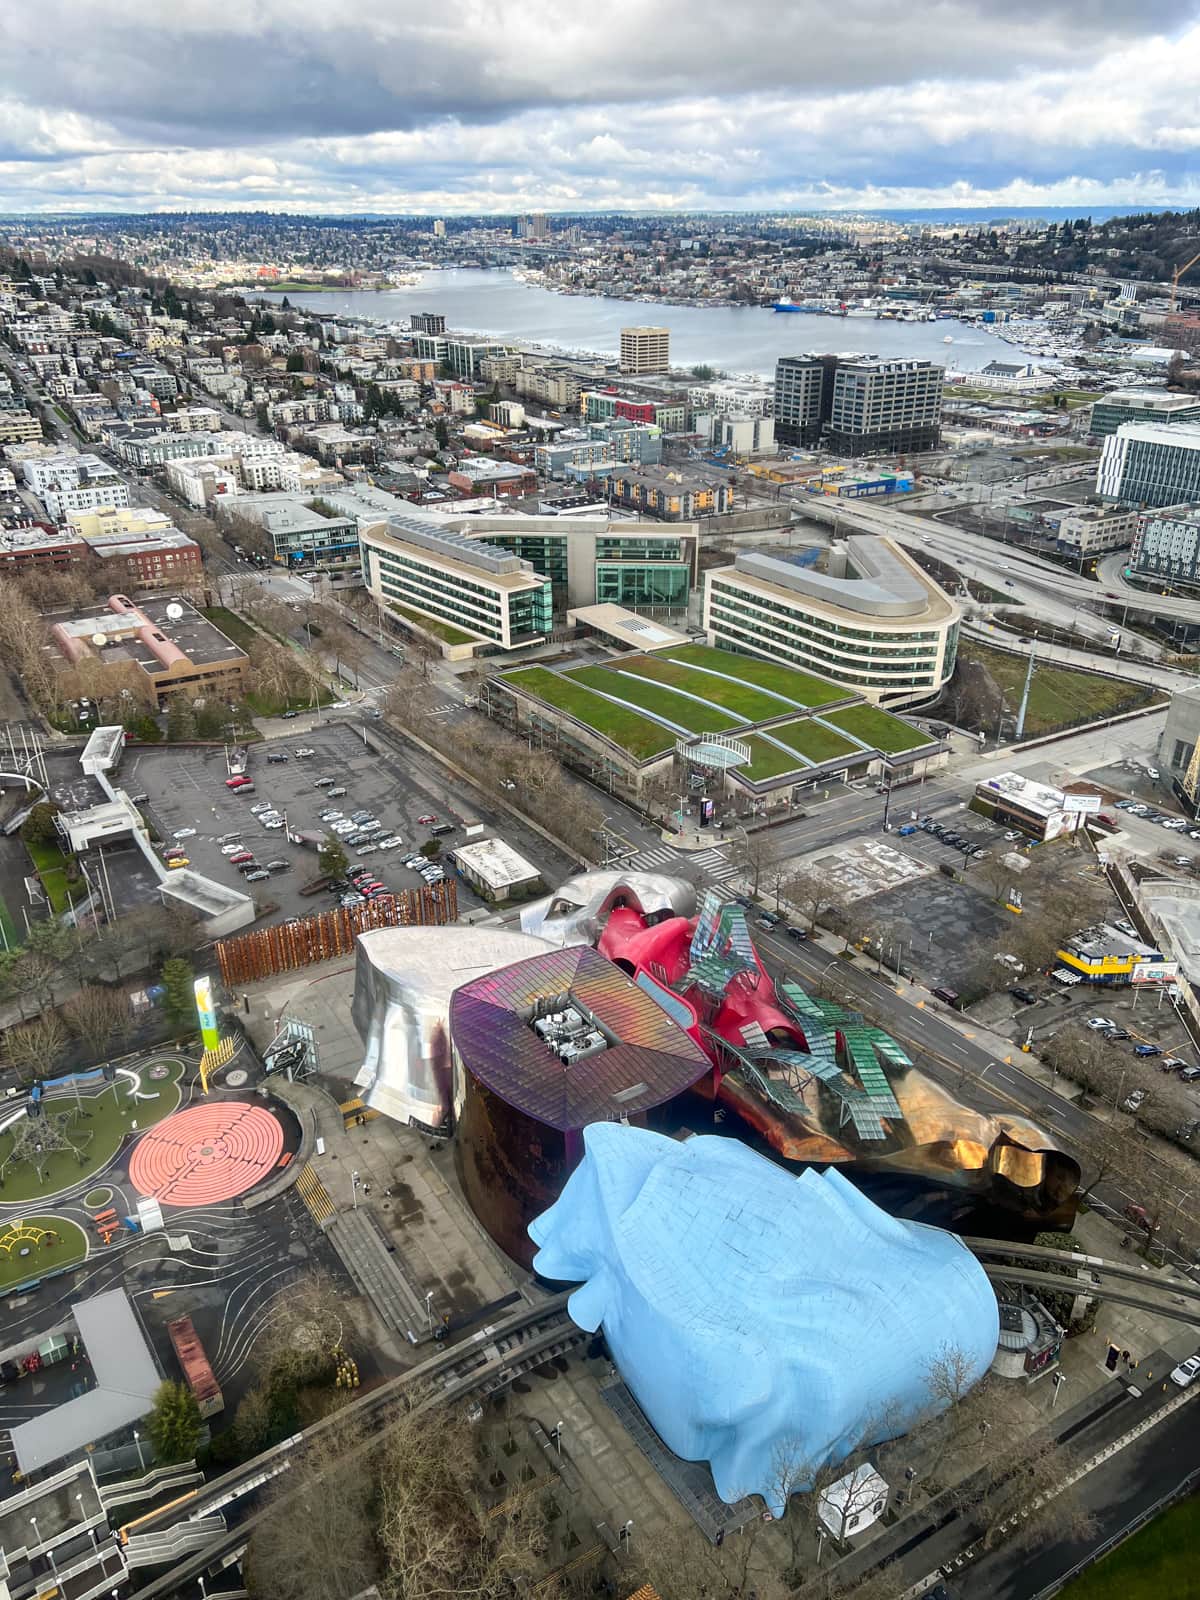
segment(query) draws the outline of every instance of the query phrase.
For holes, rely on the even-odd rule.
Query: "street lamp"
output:
[[[555,1441],[557,1453],[561,1458],[562,1450],[562,1435],[564,1424],[563,1420],[559,1419],[551,1433],[551,1436]]]
[[[357,1211],[357,1199],[359,1178],[359,1174],[357,1170],[353,1170],[351,1175],[352,1179],[352,1199],[353,1209]]]
[[[1060,1372],[1053,1373],[1054,1391],[1051,1409],[1053,1410],[1056,1406],[1062,1387],[1067,1380],[1065,1375]]]
[[[627,1555],[630,1552],[632,1533],[634,1525],[632,1520],[627,1520],[620,1529],[619,1538],[623,1544]]]
[[[140,1468],[144,1473],[144,1459],[140,1441],[140,1434],[138,1430],[134,1428],[133,1433],[133,1437],[137,1450]]]
[[[432,1306],[431,1302],[435,1291],[431,1290],[426,1293],[425,1300],[430,1333],[432,1337],[434,1329],[433,1325]]]

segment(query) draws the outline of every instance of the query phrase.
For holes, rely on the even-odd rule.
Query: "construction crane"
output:
[[[1179,282],[1182,276],[1200,261],[1200,251],[1186,263],[1174,270],[1172,274],[1172,285],[1169,304],[1170,311],[1174,312],[1176,308],[1177,291]]]

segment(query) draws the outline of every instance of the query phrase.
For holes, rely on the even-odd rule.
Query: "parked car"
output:
[[[190,859],[186,856],[180,856],[167,859],[165,865],[168,870],[172,870],[186,867],[190,865]]]
[[[783,921],[782,917],[778,914],[769,910],[765,910],[759,913],[758,920],[759,924],[769,929],[774,929]]]
[[[341,798],[346,795],[347,789],[343,786],[339,785],[335,785],[335,787],[328,789],[329,798]]]
[[[246,779],[234,792],[240,797],[245,797],[255,793],[255,786],[252,781]]]
[[[1109,1042],[1119,1042],[1128,1040],[1130,1036],[1129,1032],[1123,1028],[1119,1027],[1114,1027],[1104,1031],[1104,1038]]]
[[[271,873],[278,873],[291,870],[292,862],[281,858],[269,861],[265,865],[267,871]]]
[[[267,756],[267,761],[272,764],[284,764],[288,763],[289,759],[288,755],[283,752],[270,752]]]
[[[1147,1096],[1145,1089],[1138,1088],[1132,1091],[1122,1102],[1122,1108],[1128,1112],[1136,1112],[1144,1102]]]
[[[272,831],[281,830],[284,826],[284,822],[282,816],[268,816],[260,819],[263,825],[267,830]]]
[[[1173,1369],[1170,1375],[1171,1381],[1181,1388],[1189,1386],[1200,1373],[1200,1354],[1188,1358]]]
[[[932,995],[936,998],[951,1006],[958,1006],[960,1002],[960,997],[957,991],[945,985],[939,985],[931,990]]]
[[[271,804],[268,800],[262,802],[258,802],[251,806],[250,810],[252,814],[261,814],[271,811]]]
[[[189,827],[184,827],[173,832],[172,837],[177,840],[187,839],[196,836],[197,829]]]
[[[261,868],[257,868],[253,871],[249,872],[245,875],[246,882],[254,882],[267,880],[271,874]]]
[[[434,814],[422,814],[417,817],[417,823],[424,825],[429,825],[437,822],[437,816]]]
[[[1023,1004],[1032,1004],[1037,1002],[1039,996],[1033,991],[1023,986],[1016,986],[1009,989],[1009,994]]]
[[[254,859],[253,854],[250,850],[240,849],[229,858],[232,865],[239,866]]]
[[[244,877],[253,872],[260,870],[260,864],[253,858],[246,862],[238,864],[237,869]]]
[[[242,787],[251,781],[244,773],[229,777],[224,781],[227,788],[235,790]]]
[[[1143,1042],[1136,1045],[1134,1050],[1134,1054],[1139,1057],[1153,1057],[1161,1054],[1161,1048],[1157,1045],[1150,1043]]]
[[[1174,1056],[1166,1056],[1158,1064],[1158,1071],[1166,1073],[1172,1073],[1187,1065],[1186,1061],[1182,1058]]]
[[[807,930],[789,924],[784,930],[786,936],[797,942],[802,942],[807,940],[809,936]]]
[[[242,850],[242,843],[240,840],[235,843],[226,844],[221,847],[221,852],[224,856],[231,857],[238,855]]]
[[[239,844],[242,836],[240,831],[236,831],[220,836],[217,842],[222,846],[233,844]]]
[[[304,759],[314,757],[316,753],[315,749],[308,747],[300,747],[295,750],[294,754],[299,759]]]
[[[337,779],[329,776],[318,778],[314,783],[314,787],[327,790],[337,784]],[[297,756],[301,753],[297,751]]]
[[[288,710],[280,714],[284,720],[292,720],[297,718],[299,714],[296,710]]]
[[[1106,1017],[1097,1015],[1086,1019],[1086,1026],[1093,1031],[1106,1031],[1115,1027],[1116,1025],[1112,1020]]]
[[[1200,1078],[1200,1067],[1192,1065],[1183,1068],[1179,1074],[1181,1081],[1188,1082],[1193,1082]]]
[[[369,810],[363,808],[358,811],[351,813],[351,819],[361,824],[362,823],[374,820],[373,813]]]

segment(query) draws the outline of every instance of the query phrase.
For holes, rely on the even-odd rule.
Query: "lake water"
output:
[[[686,307],[600,297],[559,295],[500,270],[448,269],[425,272],[417,285],[377,292],[336,291],[288,295],[292,306],[371,318],[386,323],[404,321],[414,310],[441,313],[450,329],[616,357],[621,326],[649,323],[670,328],[672,362],[685,367],[704,363],[728,372],[772,375],[780,355],[850,352],[931,360],[972,372],[994,359],[1020,359],[1015,347],[988,333],[953,320],[907,323],[803,313],[782,314],[758,307]]]

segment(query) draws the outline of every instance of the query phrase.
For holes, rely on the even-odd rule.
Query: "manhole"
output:
[[[243,1068],[232,1068],[225,1076],[224,1080],[226,1087],[237,1089],[245,1086],[248,1081],[248,1072]]]

